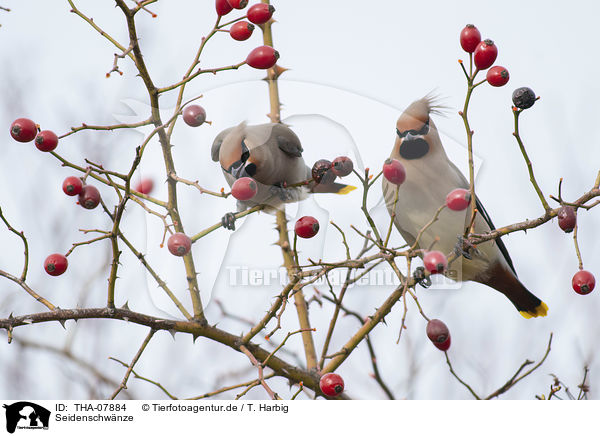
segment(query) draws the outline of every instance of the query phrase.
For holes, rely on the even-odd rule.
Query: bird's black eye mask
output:
[[[243,139],[242,139],[241,143],[242,153],[240,159],[232,164],[227,170],[226,168],[226,172],[231,173],[233,169],[237,168],[244,165],[249,158],[250,154],[249,150],[245,143]],[[255,164],[250,164],[253,165],[255,168]]]
[[[427,135],[429,131],[429,119],[427,119],[427,120],[419,130],[412,129],[401,132],[396,128],[397,135],[402,139],[408,134],[411,134],[412,136]]]
[[[398,137],[402,139],[402,142],[398,153],[405,159],[417,159],[426,155],[429,150],[429,145],[426,140],[421,137],[428,134],[429,130],[429,118],[419,130],[412,129],[401,132],[397,129],[396,129]]]

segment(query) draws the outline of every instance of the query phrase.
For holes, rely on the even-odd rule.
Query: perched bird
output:
[[[429,116],[439,108],[431,97],[427,96],[412,103],[400,116],[396,125],[397,137],[390,157],[399,160],[406,169],[406,179],[399,187],[397,202],[394,206],[397,186],[383,179],[383,191],[388,212],[395,212],[394,224],[408,244],[413,245],[419,232],[434,216],[449,192],[457,188],[469,189],[469,183],[457,167],[448,159],[433,121]],[[525,318],[545,316],[548,309],[547,305],[526,289],[518,278],[512,261],[505,246],[500,238],[482,243],[464,253],[462,237],[471,220],[471,208],[459,212],[444,208],[437,220],[421,234],[417,248],[427,249],[432,246],[446,255],[454,251],[461,254],[448,268],[446,275],[457,281],[475,281],[496,289],[507,297]],[[477,212],[474,223],[474,233],[484,233],[494,229],[492,221],[477,198]]]
[[[312,179],[311,170],[302,157],[303,148],[297,135],[286,125],[279,123],[272,123],[250,126],[243,122],[238,125],[227,129],[219,133],[213,142],[211,150],[212,160],[220,163],[224,175],[230,187],[240,177],[251,177],[257,182],[258,188],[257,194],[250,200],[237,202],[238,212],[257,205],[265,205],[267,211],[271,211],[286,203],[295,202],[305,199],[309,193],[330,193],[345,194],[352,191],[355,187],[337,183],[317,184]],[[235,230],[235,218],[233,213],[227,213],[222,221],[224,227]]]

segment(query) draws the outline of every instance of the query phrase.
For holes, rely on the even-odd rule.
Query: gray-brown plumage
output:
[[[396,125],[397,137],[390,157],[399,160],[406,169],[406,180],[399,186],[398,199],[394,209],[396,186],[383,179],[383,191],[389,213],[395,212],[394,224],[408,244],[414,244],[419,232],[433,217],[440,206],[444,204],[447,194],[457,188],[469,189],[469,184],[458,168],[448,159],[433,121],[429,116],[437,109],[431,98],[425,97],[412,103],[400,116]],[[546,316],[547,306],[524,287],[518,279],[511,259],[502,240],[498,239],[480,244],[470,251],[471,259],[460,257],[450,265],[446,275],[457,281],[475,281],[496,289],[507,296],[525,318]],[[455,250],[458,239],[470,223],[470,208],[459,212],[445,208],[434,223],[422,234],[418,246],[425,249],[431,246],[447,255]],[[474,226],[474,233],[488,233],[494,226],[482,205],[477,198],[477,211]]]
[[[256,205],[265,205],[267,211],[276,209],[285,203],[296,202],[304,199],[312,192],[323,192],[344,194],[355,188],[338,183],[318,185],[311,181],[311,170],[302,158],[303,148],[297,135],[286,125],[279,123],[270,123],[250,126],[243,122],[238,125],[227,129],[218,134],[213,143],[211,150],[212,160],[220,163],[224,175],[230,187],[240,177],[251,177],[257,182],[258,188],[257,194],[249,201],[238,201],[238,212]],[[233,229],[232,214],[227,214],[222,221],[225,227]],[[306,185],[292,186],[309,181]]]

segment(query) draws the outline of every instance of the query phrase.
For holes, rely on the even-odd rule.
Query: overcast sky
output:
[[[379,169],[393,146],[397,116],[414,100],[434,91],[449,109],[435,119],[450,158],[466,172],[465,131],[456,110],[463,105],[466,83],[457,61],[466,58],[457,38],[466,23],[472,23],[499,48],[497,63],[509,69],[510,81],[504,88],[478,87],[469,110],[478,167],[476,189],[497,227],[544,214],[512,134],[511,93],[516,87],[529,86],[542,98],[521,116],[521,133],[543,193],[556,195],[559,178],[563,177],[563,197],[572,201],[591,188],[600,167],[598,111],[598,2],[577,0],[559,8],[540,1],[473,2],[325,2],[307,0],[300,2],[274,1],[276,22],[273,27],[275,45],[281,55],[279,65],[290,69],[279,80],[283,119],[300,135],[307,162],[348,154],[360,168]],[[444,320],[451,328],[453,344],[449,354],[457,371],[483,395],[502,385],[525,359],[537,360],[544,354],[550,332],[555,332],[552,353],[542,368],[502,398],[529,399],[548,390],[553,372],[576,391],[586,363],[590,366],[593,398],[600,366],[596,354],[600,292],[578,297],[569,284],[578,267],[571,236],[563,233],[555,223],[504,238],[522,282],[550,306],[545,319],[524,320],[503,296],[480,284],[465,284],[454,290],[417,290],[427,315]],[[81,123],[106,124],[148,117],[147,97],[130,59],[118,61],[124,75],[104,76],[112,67],[115,48],[71,12],[67,1],[3,0],[0,4],[13,10],[0,13],[2,122],[7,130],[13,119],[25,116],[60,134]],[[74,174],[28,144],[15,143],[8,135],[3,136],[0,163],[0,205],[13,226],[24,230],[31,243],[30,285],[61,307],[104,305],[109,251],[106,244],[78,249],[65,276],[49,279],[40,266],[48,253],[67,251],[73,242],[84,240],[79,228],[107,228],[108,221],[100,212],[80,209],[59,190],[64,177]],[[219,131],[245,120],[252,124],[267,122],[268,98],[263,72],[245,66],[237,70],[201,76],[187,87],[186,98],[205,95],[200,101],[213,124],[193,129],[178,122],[173,139],[178,174],[215,191],[226,185],[218,166],[210,160],[210,144]],[[234,234],[221,229],[193,246],[204,300],[221,299],[231,311],[256,321],[268,306],[278,286],[231,286],[230,273],[242,269],[275,270],[281,263],[271,215],[250,216]],[[372,336],[378,348],[381,369],[398,398],[439,399],[468,399],[470,394],[449,375],[444,356],[425,339],[425,322],[411,304],[407,335],[395,345],[402,311],[398,306]],[[216,21],[212,1],[163,1],[149,7],[158,17],[138,13],[140,44],[154,82],[160,87],[179,81],[203,37]],[[167,385],[182,397],[210,390],[226,359],[232,371],[248,367],[245,358],[204,340],[192,347],[190,338],[158,334],[139,364],[139,370]],[[130,360],[146,333],[144,329],[117,322],[91,322],[71,324],[67,332],[51,324],[18,329],[15,334],[61,346],[69,336],[80,354],[120,380],[123,370],[106,356]],[[318,217],[324,228],[316,239],[302,242],[301,256],[340,259],[344,256],[338,232],[324,224],[332,219],[348,231],[351,223],[365,230],[366,222],[360,211],[360,191],[348,195],[315,197],[287,210],[291,219],[308,214]],[[59,144],[58,152],[81,165],[85,157],[118,171],[128,170],[135,149],[149,128],[135,132],[75,134]],[[130,205],[124,228],[183,299],[186,294],[182,263],[160,248],[161,222]],[[22,384],[0,379],[2,397],[79,398],[89,395],[84,383],[68,383],[75,373],[77,381],[87,378],[75,365],[61,369],[57,358],[39,357],[41,372],[63,375],[37,386],[34,377],[21,373]],[[175,308],[158,293],[133,256],[124,254],[117,302],[138,310],[176,317]],[[195,233],[218,221],[224,213],[236,209],[234,200],[200,196],[192,188],[180,186],[180,207],[187,233]],[[236,64],[263,41],[258,29],[248,41],[238,42],[221,32],[208,43],[200,65],[205,68]],[[340,368],[350,396],[368,399],[385,398],[371,378],[367,351],[362,348]],[[600,277],[599,213],[598,208],[579,214],[579,241],[585,267]],[[87,0],[75,5],[126,46],[124,19],[112,3]],[[40,311],[42,307],[9,282],[1,282],[0,316]],[[348,305],[367,315],[393,290],[393,284],[354,287],[347,297]],[[0,268],[18,273],[22,261],[20,240],[0,228]],[[157,197],[166,198],[161,154],[157,142],[151,142],[139,172],[155,179]],[[379,226],[387,226],[387,212],[380,207],[380,186],[376,183],[369,202]],[[331,347],[340,347],[358,326],[354,320],[343,319]],[[0,342],[0,362],[16,371],[17,347]],[[311,314],[320,333],[326,331],[331,308],[314,308]],[[136,397],[162,398],[154,387],[134,381]],[[216,357],[191,374],[191,367],[210,351]],[[246,327],[224,319],[220,325],[239,333]],[[177,95],[160,97],[166,115]],[[290,309],[285,324],[294,331],[295,316]],[[221,311],[210,303],[208,314],[217,320]],[[180,369],[163,356],[181,356]],[[300,341],[290,341],[290,350],[301,350]],[[266,398],[257,388],[249,397]],[[114,202],[113,193],[100,189]],[[362,242],[353,237],[353,248]]]

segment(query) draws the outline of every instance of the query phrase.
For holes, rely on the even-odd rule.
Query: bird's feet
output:
[[[279,184],[275,185],[272,185],[269,189],[271,196],[279,198],[281,201],[285,202],[291,200],[293,196],[289,189],[288,189],[284,187]]]
[[[236,218],[234,213],[227,213],[222,217],[221,222],[223,227],[230,230],[235,230],[235,224]]]
[[[462,235],[457,236],[458,241],[455,246],[454,251],[459,258],[461,256],[469,260],[472,260],[472,253],[477,253],[477,249],[474,244],[465,239]]]
[[[424,288],[429,288],[432,284],[430,277],[425,275],[425,271],[424,267],[421,266],[416,268],[413,274],[413,276],[414,280]]]

